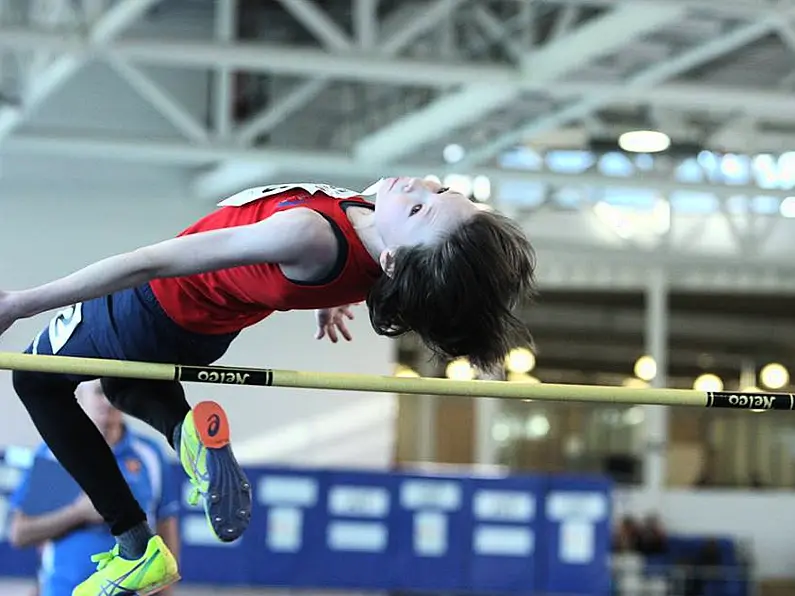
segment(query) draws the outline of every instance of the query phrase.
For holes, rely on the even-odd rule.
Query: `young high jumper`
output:
[[[317,339],[352,339],[344,320],[354,318],[348,306],[366,300],[372,326],[377,334],[394,337],[414,331],[434,353],[447,357],[468,357],[475,366],[489,368],[500,363],[510,348],[530,341],[527,329],[513,313],[514,306],[534,292],[535,255],[531,244],[516,224],[500,214],[482,211],[464,195],[423,179],[399,177],[376,182],[374,206],[363,194],[326,185],[292,184],[248,189],[220,203],[218,208],[172,239],[106,258],[64,277],[30,289],[0,293],[0,334],[17,320],[65,307],[33,340],[26,353],[209,366],[220,358],[239,333],[279,310],[316,310]],[[89,378],[82,376],[15,371],[12,384],[47,445],[92,501],[118,542],[113,551],[95,556],[99,570],[74,589],[74,596],[152,595],[180,579],[177,563],[160,538],[153,533],[118,468],[111,450],[73,397],[76,385]],[[220,541],[234,541],[246,530],[251,514],[251,487],[232,453],[228,419],[219,404],[207,400],[191,408],[179,382],[102,378],[103,389],[115,407],[157,429],[173,446],[194,488],[193,502],[202,497],[209,524]]]

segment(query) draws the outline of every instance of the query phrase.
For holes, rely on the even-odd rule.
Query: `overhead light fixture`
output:
[[[454,380],[473,380],[477,374],[466,358],[458,358],[448,363],[445,371],[447,378]]]
[[[533,376],[526,373],[518,373],[508,372],[506,376],[506,380],[510,382],[523,383],[536,384],[540,384],[541,382],[538,378]],[[526,399],[523,401],[533,401],[530,399]]]
[[[535,355],[529,349],[522,347],[518,347],[511,350],[506,357],[505,364],[508,371],[512,373],[528,373],[535,367],[536,361]]]
[[[448,174],[443,181],[443,185],[447,187],[468,197],[472,194],[472,185],[473,183],[472,179],[468,176],[460,174]]]
[[[643,355],[635,362],[634,371],[637,378],[643,381],[648,382],[655,378],[657,374],[657,367],[655,359],[648,355]]]
[[[479,201],[488,201],[491,197],[492,190],[491,189],[491,180],[486,176],[479,175],[475,177],[472,182],[472,190],[473,198]]]
[[[671,144],[671,139],[667,134],[657,131],[643,130],[625,132],[619,137],[618,142],[619,147],[624,151],[634,153],[657,153],[667,150]]]
[[[789,382],[789,372],[782,364],[776,363],[769,363],[763,367],[760,373],[760,381],[767,388],[776,390],[785,387]]]
[[[697,391],[712,392],[722,391],[724,386],[722,379],[716,375],[711,373],[704,373],[695,379],[693,386],[693,389]]]
[[[492,428],[492,435],[493,439],[497,442],[502,442],[506,441],[510,438],[511,434],[511,429],[509,425],[504,422],[496,423]]]
[[[637,425],[643,423],[645,416],[645,412],[641,406],[633,406],[633,407],[625,411],[622,416],[623,422],[628,425]]]
[[[780,216],[787,218],[795,218],[795,197],[791,196],[783,199],[780,205]]]
[[[418,373],[409,367],[402,365],[398,365],[394,374],[397,377],[414,377],[416,378],[421,376]]]
[[[460,161],[464,158],[465,154],[465,150],[461,145],[453,143],[446,146],[443,151],[443,157],[446,162],[450,164],[456,163]]]
[[[537,414],[530,417],[525,424],[525,432],[527,437],[531,439],[540,439],[544,437],[549,433],[551,426],[547,417],[542,414]]]

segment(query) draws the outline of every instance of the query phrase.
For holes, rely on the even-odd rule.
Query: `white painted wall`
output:
[[[0,289],[19,289],[63,275],[104,256],[172,236],[205,212],[205,207],[180,198],[178,175],[169,180],[152,174],[140,184],[118,171],[112,182],[73,181],[59,185],[31,184],[36,192],[0,182]],[[216,399],[226,407],[233,423],[233,439],[242,460],[249,462],[274,462],[313,465],[333,465],[383,467],[391,460],[395,398],[391,395],[288,389],[189,385],[189,400]],[[352,325],[355,342],[335,345],[314,340],[314,319],[311,312],[279,313],[244,333],[219,364],[308,370],[379,374],[391,374],[392,341],[376,336],[370,329],[365,307],[361,306]],[[9,373],[0,370],[0,402],[4,410],[0,420],[0,444],[32,445],[40,439],[12,390]],[[21,351],[50,317],[42,316],[20,322],[0,338],[0,351]],[[146,176],[133,170],[131,175]]]
[[[709,535],[732,536],[748,542],[753,557],[757,575],[761,579],[795,578],[795,517],[795,491],[687,490],[669,490],[663,494],[661,507],[656,510],[669,533],[685,535]],[[655,510],[647,494],[637,490],[625,491],[615,492],[615,518],[627,513],[642,516]]]

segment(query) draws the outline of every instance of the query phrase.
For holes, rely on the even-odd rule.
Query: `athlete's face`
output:
[[[417,178],[386,178],[378,186],[375,204],[375,226],[388,248],[393,250],[400,247],[434,243],[450,233],[478,212],[473,203],[460,193],[444,188],[438,183]]]

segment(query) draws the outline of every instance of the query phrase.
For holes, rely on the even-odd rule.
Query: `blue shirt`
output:
[[[123,438],[112,448],[119,466],[135,497],[147,515],[150,525],[154,528],[157,522],[176,516],[179,511],[179,494],[178,487],[172,477],[170,465],[159,445],[155,441],[126,429]],[[71,596],[73,588],[92,574],[96,569],[96,564],[91,562],[91,555],[112,550],[115,542],[106,525],[102,524],[77,530],[61,538],[43,545],[39,576],[40,596]],[[17,509],[24,501],[29,482],[29,472],[24,475],[10,501],[10,509]],[[37,449],[36,457],[55,458],[45,444]]]

